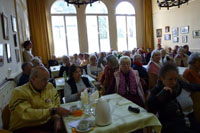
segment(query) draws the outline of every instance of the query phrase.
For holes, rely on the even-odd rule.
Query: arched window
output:
[[[117,40],[118,51],[129,50],[131,50],[137,47],[136,32],[136,25],[135,14],[135,10],[133,6],[133,5],[128,2],[120,2],[116,8],[116,14],[117,32],[117,36],[118,42]]]
[[[80,53],[79,42],[78,31],[77,20],[77,16],[76,9],[74,6],[74,5],[69,4],[69,7],[66,2],[62,1],[57,1],[55,2],[54,2],[51,8],[51,13],[52,27],[53,33],[54,49],[55,55],[58,57],[60,57],[64,55],[72,55],[75,53]]]
[[[87,5],[86,10],[86,16],[87,30],[89,53],[100,52],[106,52],[110,51],[110,39],[109,34],[108,17],[108,12],[106,7],[104,3],[100,2],[96,2],[91,5],[93,6]]]

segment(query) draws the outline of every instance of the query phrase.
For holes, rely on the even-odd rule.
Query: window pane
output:
[[[135,14],[135,10],[133,6],[131,6],[133,5],[128,2],[123,2],[119,3],[119,4],[116,9],[116,14]]]
[[[53,33],[54,47],[54,51],[56,56],[59,57],[60,57],[67,54],[66,45],[65,31],[64,26],[64,18],[61,16],[52,16],[52,25]]]
[[[132,49],[137,48],[136,39],[136,29],[135,20],[135,16],[127,16],[127,29],[128,33],[127,31],[128,35],[128,50],[134,50]]]
[[[98,17],[99,27],[99,31],[100,35],[99,33],[100,43],[100,48],[101,52],[109,52],[110,50],[110,44],[109,39],[110,41],[109,37],[108,18],[107,16],[100,16]]]
[[[86,13],[91,14],[107,14],[108,12],[106,7],[104,3],[100,1],[101,2],[97,1],[99,2],[94,2],[91,7],[89,3],[86,8]]]
[[[76,12],[76,10],[74,6],[75,5],[69,4],[69,7],[66,2],[62,1],[57,1],[55,2],[54,3],[51,8],[51,13],[54,14],[73,14],[71,13],[75,14]]]
[[[87,29],[88,41],[89,53],[99,52],[99,47],[98,43],[99,44],[98,40],[98,36],[97,23],[97,17],[95,16],[88,16],[86,17],[87,25]]]
[[[67,16],[66,19],[67,37],[68,45],[68,49],[69,55],[74,55],[72,54],[78,53],[76,54],[80,53],[79,44],[78,33],[77,20],[76,16]]]
[[[118,51],[128,50],[127,49],[127,43],[126,39],[127,41],[126,37],[127,39],[126,34],[126,25],[125,16],[118,16],[116,17],[117,23],[117,35],[118,43],[117,41],[118,47]]]

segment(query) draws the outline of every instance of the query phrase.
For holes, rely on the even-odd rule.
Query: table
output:
[[[102,127],[96,126],[95,125],[94,130],[90,131],[91,133],[96,132],[94,133],[102,132],[106,132],[121,133],[134,131],[138,129],[141,129],[147,127],[152,127],[152,128],[156,133],[160,133],[162,128],[161,124],[155,115],[151,113],[146,112],[145,110],[137,105],[126,99],[117,94],[113,94],[109,95],[103,96],[104,99],[109,99],[109,103],[114,109],[112,113],[112,122],[110,125]],[[63,117],[64,124],[67,132],[70,133],[72,132],[71,128],[68,124],[68,123],[73,121],[90,117],[91,117],[95,118],[93,116],[89,116],[84,114],[80,117],[72,117],[74,116]],[[136,107],[140,108],[140,113],[138,114],[131,112],[128,111],[128,106]],[[62,107],[69,109],[71,105],[72,106],[81,103],[78,101],[75,102],[68,103],[64,104],[61,104]]]
[[[188,68],[186,67],[178,67],[179,75],[183,75],[184,71]]]
[[[61,65],[57,65],[59,66],[52,66],[50,67],[51,75],[52,78],[60,76],[59,75],[59,73]]]

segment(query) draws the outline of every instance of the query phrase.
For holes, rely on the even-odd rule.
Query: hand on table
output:
[[[71,111],[70,111],[66,109],[61,107],[57,107],[56,110],[56,114],[58,114],[60,116],[66,116],[72,114]]]

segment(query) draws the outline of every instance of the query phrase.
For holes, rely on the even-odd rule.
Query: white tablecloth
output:
[[[102,127],[96,126],[93,128],[95,129],[89,132],[93,132],[97,133],[99,132],[106,133],[110,132],[117,133],[121,133],[134,131],[138,129],[141,129],[147,127],[152,127],[153,130],[157,132],[155,133],[160,133],[161,131],[161,124],[155,115],[151,113],[146,112],[145,110],[137,105],[126,99],[117,94],[114,94],[110,95],[104,96],[105,99],[110,99],[110,102],[109,102],[113,110],[112,117],[112,124]],[[80,117],[72,117],[74,116],[63,117],[63,122],[64,120],[65,127],[68,133],[70,133],[72,132],[71,127],[67,124],[70,122],[80,119],[86,118],[89,116],[83,115]],[[138,114],[128,111],[128,106],[136,107],[140,108],[140,113]],[[75,105],[80,103],[78,100],[77,102],[73,102],[65,104],[62,104],[61,106],[68,109],[71,107],[69,106]],[[88,117],[92,117],[94,116],[90,116]]]

